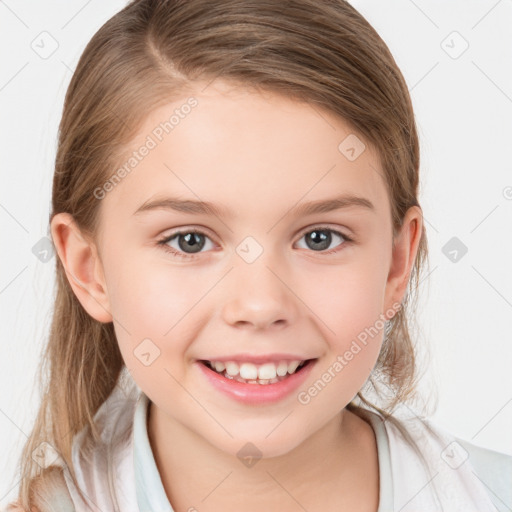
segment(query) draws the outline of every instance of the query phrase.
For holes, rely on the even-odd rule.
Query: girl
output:
[[[20,464],[21,485],[15,511],[222,511],[246,510],[454,511],[479,512],[511,509],[512,458],[459,440],[412,413],[398,415],[397,407],[412,403],[417,375],[408,319],[427,254],[426,235],[418,199],[419,144],[410,97],[404,79],[383,40],[357,11],[343,0],[295,0],[288,2],[134,0],[97,31],[82,55],[67,92],[59,134],[50,223],[57,254],[57,291],[51,335],[46,354],[50,372],[43,402]]]

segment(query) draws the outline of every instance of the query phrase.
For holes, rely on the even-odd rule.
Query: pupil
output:
[[[184,235],[180,234],[178,238],[180,249],[186,252],[190,249],[192,253],[200,251],[204,246],[204,239],[199,233],[188,233]],[[313,249],[323,250],[329,247],[332,237],[330,231],[326,230],[314,230],[306,238],[308,246]],[[186,242],[182,244],[181,239]],[[311,239],[312,243],[308,243]]]
[[[326,230],[315,230],[310,233],[309,237],[305,237],[307,242],[309,239],[313,240],[313,247],[308,242],[308,246],[313,249],[320,249],[320,250],[328,248],[331,242],[332,235],[331,235],[330,231]]]
[[[204,240],[202,240],[201,235],[197,233],[188,233],[184,235],[179,235],[179,243],[180,249],[186,253],[188,249],[192,249],[192,253],[200,251],[204,245]],[[184,244],[181,243],[181,240],[185,240]]]

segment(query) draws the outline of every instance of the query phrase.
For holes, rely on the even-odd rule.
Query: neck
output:
[[[177,511],[199,510],[204,511],[222,510],[226,512],[242,510],[248,512],[266,510],[297,510],[301,507],[307,510],[328,510],[376,511],[378,503],[378,462],[375,438],[372,428],[363,420],[348,410],[344,409],[310,437],[290,451],[280,456],[262,458],[252,465],[244,465],[238,457],[220,450],[200,436],[164,413],[150,402],[148,417],[148,436],[164,489],[173,508]]]

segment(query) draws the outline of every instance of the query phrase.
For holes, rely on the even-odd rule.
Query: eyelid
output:
[[[169,230],[164,231],[164,233],[168,232],[168,234],[164,234],[159,237],[159,240],[167,240],[171,239],[180,234],[193,233],[198,233],[206,236],[219,245],[216,241],[216,236],[207,228],[203,226],[197,226],[193,227],[185,226],[183,227],[170,228]]]
[[[172,257],[179,259],[188,260],[194,259],[203,252],[189,254],[185,252],[177,250],[169,246],[167,243],[181,235],[192,233],[197,233],[211,240],[214,245],[218,245],[214,237],[210,235],[209,229],[202,226],[198,227],[189,227],[185,226],[183,227],[175,228],[167,235],[159,237],[156,242],[156,246],[162,248],[165,252],[170,253]],[[204,254],[207,254],[211,251],[205,251]]]
[[[354,235],[350,229],[345,227],[334,226],[327,224],[317,223],[301,229],[293,238],[299,237],[300,238],[306,234],[317,229],[322,229],[334,231],[342,235],[345,239],[353,241],[354,239]],[[206,235],[216,243],[220,245],[215,239],[216,238],[209,229],[203,226],[197,226],[193,227],[185,226],[184,227],[170,228],[170,234],[160,236],[158,241],[172,239],[175,235],[186,233],[195,232]],[[348,230],[348,234],[344,232]]]
[[[301,229],[298,233],[299,238],[310,232],[317,230],[327,230],[331,231],[336,232],[343,236],[345,239],[353,241],[355,236],[350,229],[342,226],[333,226],[328,224],[318,223],[317,224],[313,224],[306,228]]]
[[[207,236],[214,244],[218,244],[208,228],[202,226],[198,227],[185,227],[174,228],[169,235],[160,237],[157,241],[157,246],[161,246],[164,250],[173,254],[178,258],[193,259],[203,253],[191,253],[191,254],[176,250],[167,245],[168,242],[180,235],[191,233],[196,233]],[[317,253],[320,255],[328,255],[341,252],[342,246],[356,242],[352,234],[348,235],[344,232],[345,228],[334,227],[321,224],[313,224],[299,231],[299,234],[294,237],[298,237],[297,242],[305,235],[316,230],[324,230],[333,232],[343,238],[343,242],[333,249],[322,251],[307,251],[314,254]],[[204,254],[207,254],[211,251],[205,251]]]

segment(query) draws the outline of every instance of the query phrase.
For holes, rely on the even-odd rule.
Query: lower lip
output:
[[[194,364],[198,365],[202,373],[215,388],[231,398],[243,403],[254,404],[276,402],[283,399],[289,395],[301,385],[306,379],[315,365],[317,360],[312,360],[300,370],[281,381],[271,384],[252,384],[239,382],[233,379],[229,379],[211,369],[204,364],[197,361]]]

